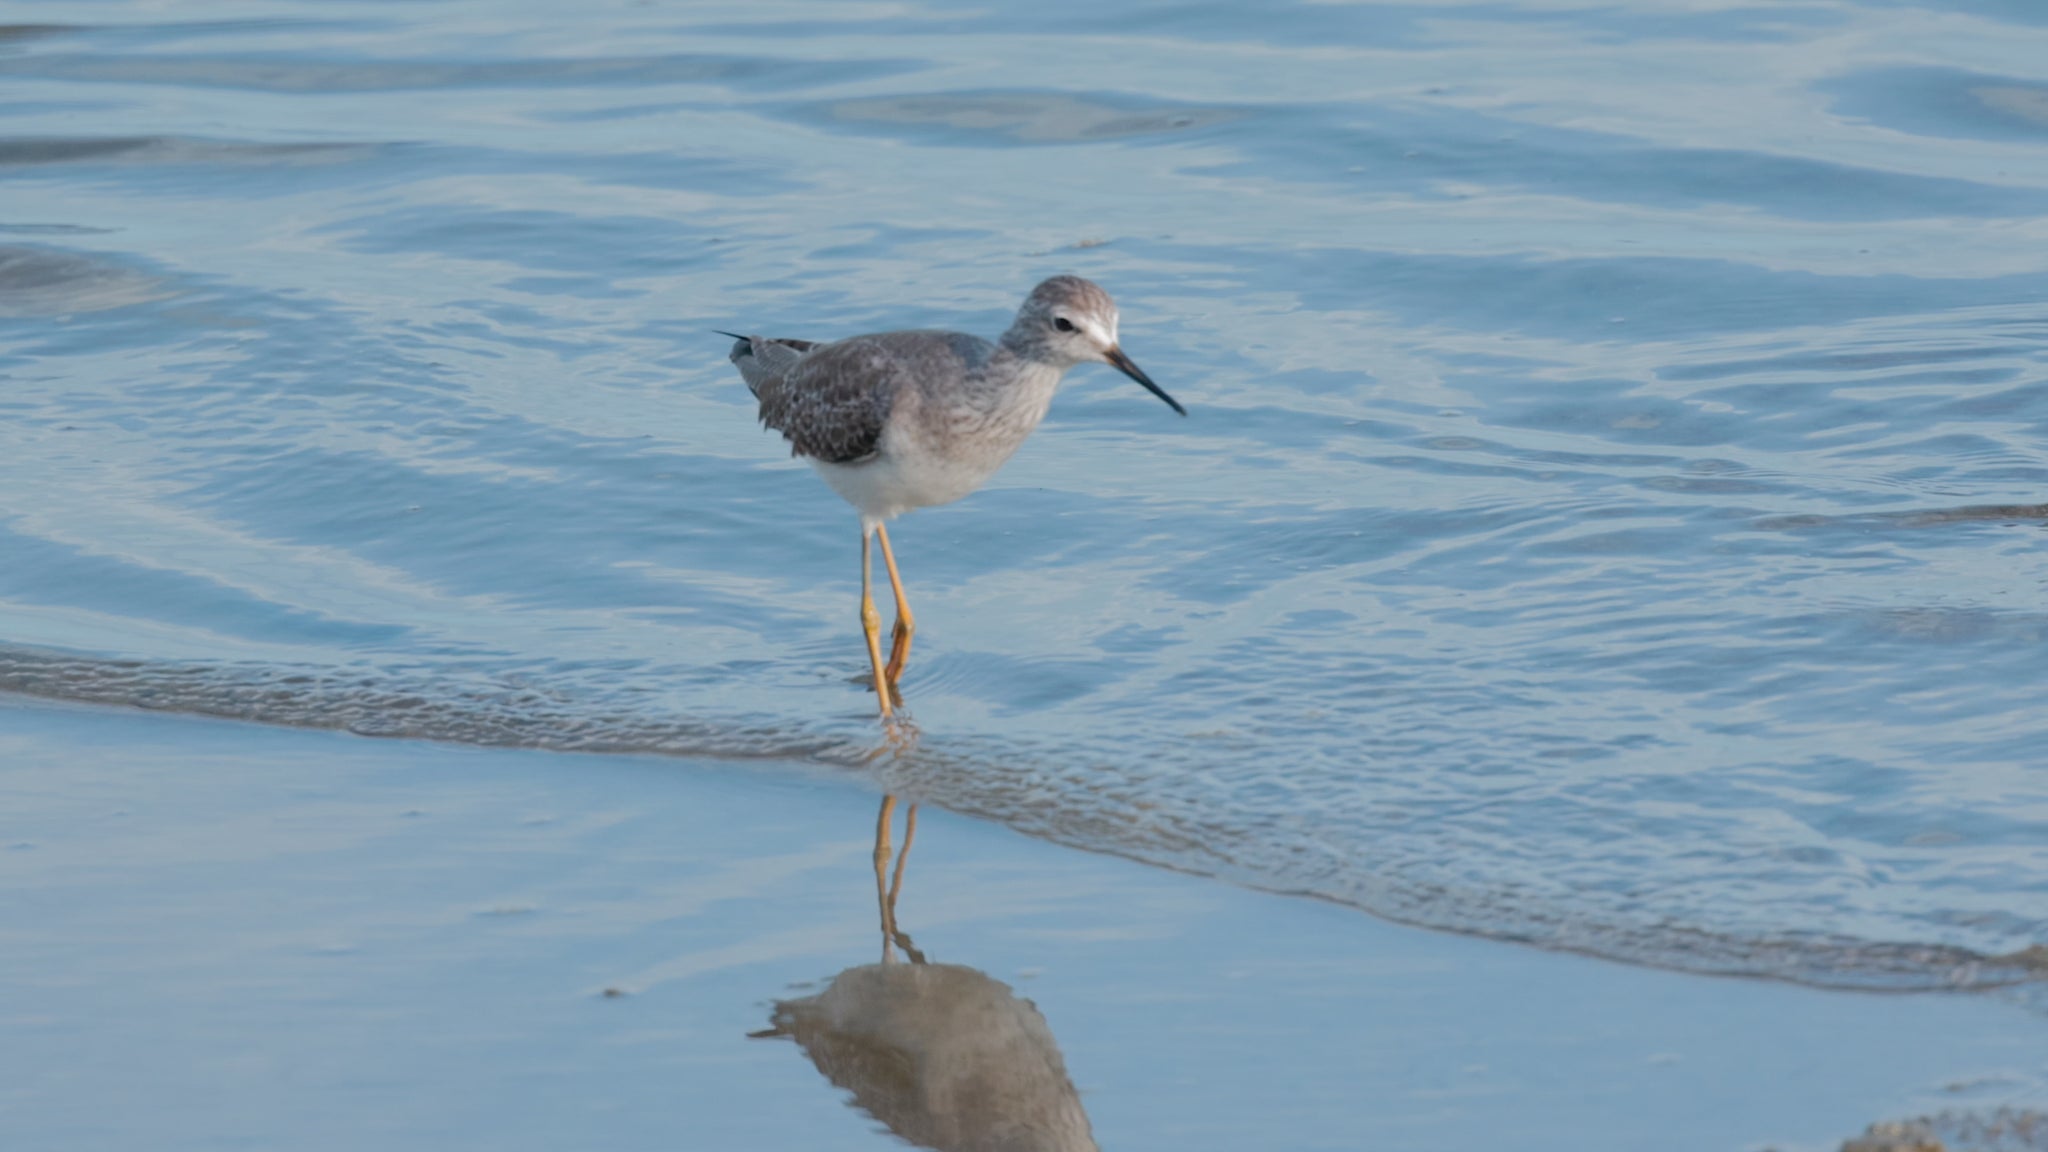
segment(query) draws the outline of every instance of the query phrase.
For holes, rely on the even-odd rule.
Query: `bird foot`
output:
[[[921,734],[915,723],[898,713],[882,719],[884,733],[882,742],[870,750],[859,759],[863,765],[872,765],[885,759],[896,759],[907,755],[915,749]]]
[[[925,954],[914,946],[908,934],[899,930],[891,929],[890,935],[896,946],[901,949],[912,964],[923,965],[928,963]]]

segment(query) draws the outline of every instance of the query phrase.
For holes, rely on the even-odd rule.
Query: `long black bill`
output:
[[[1119,347],[1112,346],[1106,353],[1109,363],[1141,385],[1164,402],[1177,413],[1184,417],[1188,414],[1184,408],[1150,379]]]

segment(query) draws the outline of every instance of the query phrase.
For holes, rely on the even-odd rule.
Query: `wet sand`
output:
[[[482,750],[0,698],[0,1013],[11,1041],[0,1055],[0,1146],[12,1149],[845,1149],[901,1146],[833,1086],[791,1038],[758,1038],[777,1010],[881,959],[872,850],[877,796],[854,781],[792,765]],[[947,979],[1030,1034],[1039,1018],[1100,1146],[1115,1149],[1834,1149],[1875,1119],[2048,1102],[2048,1029],[2033,1011],[1986,996],[1860,994],[1682,975],[1392,925],[1353,911],[1071,851],[926,807],[905,873],[898,927]]]

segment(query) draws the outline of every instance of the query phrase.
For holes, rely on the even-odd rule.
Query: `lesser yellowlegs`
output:
[[[975,490],[1005,462],[1041,421],[1065,372],[1081,363],[1108,363],[1128,375],[1183,416],[1187,413],[1127,357],[1118,344],[1118,311],[1108,293],[1084,278],[1057,275],[1032,290],[1010,328],[994,344],[972,335],[934,330],[885,332],[826,343],[736,334],[731,358],[758,401],[762,423],[780,432],[860,514],[862,534],[861,622],[884,720],[901,699],[896,689],[915,629],[884,523],[909,509],[952,502]],[[880,655],[879,620],[871,595],[870,540],[879,540],[897,609],[889,658]]]

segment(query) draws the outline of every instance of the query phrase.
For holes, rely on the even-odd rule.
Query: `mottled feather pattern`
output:
[[[898,331],[859,336],[825,344],[724,333],[737,341],[729,355],[758,401],[760,419],[811,461],[824,482],[859,512],[862,534],[862,620],[881,716],[893,724],[898,681],[914,630],[883,524],[906,511],[957,501],[986,483],[1041,422],[1067,369],[1088,362],[1112,365],[1184,416],[1185,410],[1146,376],[1118,346],[1116,309],[1107,292],[1077,277],[1056,276],[1035,287],[998,343],[949,331]],[[878,617],[872,602],[871,541],[879,538],[899,613],[887,663],[880,654]],[[1095,1148],[1069,1087],[1081,1147]],[[1011,1143],[994,1135],[970,1141],[977,1147]]]
[[[755,338],[735,346],[733,359],[760,402],[760,420],[789,440],[794,454],[838,464],[855,463],[874,455],[893,407],[909,392],[935,380],[960,380],[989,358],[994,345],[960,333],[894,332],[822,344],[793,340]]]

